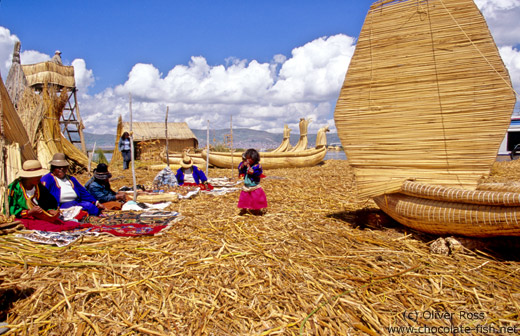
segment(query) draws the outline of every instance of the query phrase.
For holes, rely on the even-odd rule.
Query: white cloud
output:
[[[520,7],[520,2],[517,0],[475,0],[476,5],[478,6],[481,11],[485,16],[490,18],[499,16],[502,11],[512,9],[516,7]]]
[[[33,64],[48,61],[52,58],[50,56],[40,52],[32,50],[27,50],[29,51],[23,51],[20,54],[20,58],[21,64]],[[22,46],[22,50],[23,50],[23,44]]]
[[[106,101],[108,96],[120,97],[119,103],[128,106],[129,92],[138,103],[133,103],[133,120],[138,121],[163,121],[167,105],[170,109],[169,117],[174,121],[187,121],[192,128],[205,128],[209,119],[214,128],[227,128],[232,115],[234,127],[244,127],[257,129],[282,130],[285,123],[293,123],[296,130],[300,116],[312,116],[314,121],[309,127],[310,131],[319,129],[325,123],[330,122],[333,104],[337,97],[354,49],[354,39],[342,34],[329,37],[317,39],[293,50],[292,57],[288,58],[282,55],[275,55],[271,63],[262,63],[231,58],[226,60],[226,65],[209,66],[204,56],[192,57],[188,65],[177,65],[164,76],[160,71],[151,64],[136,64],[129,73],[127,81],[113,89],[99,94],[97,101]],[[129,121],[128,108],[117,106],[124,119]],[[104,116],[111,115],[105,110]],[[90,109],[83,107],[83,111]]]
[[[314,101],[316,102],[325,100],[336,99],[344,79],[344,77],[355,48],[354,42],[354,38],[340,34],[326,38],[320,38],[308,43],[301,47],[295,48],[292,52],[292,58],[284,62],[280,70],[280,79],[273,88],[272,92],[274,100],[280,103],[286,103],[292,101]]]
[[[501,47],[499,51],[504,62],[509,72],[509,73],[514,89],[515,87],[518,93],[520,89],[520,52],[519,50],[509,46]]]
[[[74,59],[71,64],[74,68],[75,82],[78,90],[81,95],[86,95],[89,87],[93,86],[95,79],[94,81],[93,71],[86,68],[86,62],[82,59]]]
[[[520,0],[476,0],[475,2],[483,14],[497,45],[501,46],[506,45],[514,46],[520,44]]]
[[[0,73],[4,81],[7,77],[8,71],[11,65],[13,50],[15,42],[19,40],[16,35],[12,35],[9,29],[0,26]]]

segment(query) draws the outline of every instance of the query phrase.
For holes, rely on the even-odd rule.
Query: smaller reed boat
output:
[[[188,154],[192,159],[194,164],[198,166],[204,165],[205,167],[206,163],[206,160],[202,157],[201,153],[188,153]],[[168,155],[169,161],[170,164],[179,165],[182,160],[183,153],[171,153],[171,151]],[[160,156],[161,160],[165,163],[168,163],[167,158],[165,151],[161,151]]]
[[[297,152],[260,152],[260,163],[264,169],[287,168],[292,168],[311,167],[320,163],[324,158],[327,152],[326,146],[325,147],[302,150]],[[242,152],[210,152],[209,157],[209,163],[215,167],[224,168],[237,168],[239,163],[242,162]],[[207,154],[206,150],[202,150],[202,158],[207,160]]]
[[[299,123],[300,131],[300,138],[296,146],[291,147],[289,141],[291,129],[284,125],[284,134],[282,142],[276,149],[270,152],[260,152],[260,163],[264,169],[289,168],[311,167],[320,163],[324,158],[327,152],[327,147],[326,132],[329,132],[328,126],[323,127],[318,131],[316,139],[316,147],[307,149],[307,127],[310,122],[310,119],[301,118]],[[204,160],[208,160],[211,165],[221,168],[237,168],[239,163],[242,162],[242,152],[210,152],[208,157],[207,151],[203,150],[201,155]]]

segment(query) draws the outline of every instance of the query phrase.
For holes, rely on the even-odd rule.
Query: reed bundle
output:
[[[37,143],[41,138],[40,130],[42,119],[44,118],[46,111],[44,102],[38,94],[31,88],[27,87],[19,101],[17,108],[17,111],[31,141],[31,145],[35,148]]]
[[[123,133],[123,124],[121,114],[118,119],[118,123],[117,125],[115,143],[113,152],[112,157],[110,162],[110,166],[113,167],[118,163],[122,166],[122,155],[118,147],[119,141]]]
[[[3,132],[2,136],[10,143],[8,144],[17,143],[20,145],[21,155],[24,160],[35,159],[36,156],[31,145],[30,140],[22,122],[13,105],[1,78],[0,76],[0,104],[2,119],[2,126]]]
[[[5,82],[5,86],[8,92],[12,102],[15,107],[17,107],[17,103],[23,95],[25,90],[28,85],[20,63],[20,52],[21,44],[19,41],[15,41],[15,44],[13,50],[12,62]]]
[[[448,257],[430,254],[429,245],[433,238],[390,224],[372,203],[361,202],[354,195],[352,172],[346,161],[328,161],[321,167],[267,170],[262,185],[268,197],[269,207],[265,216],[238,216],[237,202],[238,194],[227,194],[216,199],[205,194],[173,204],[171,208],[186,217],[161,236],[135,238],[87,237],[65,249],[34,244],[12,235],[0,236],[0,275],[3,288],[16,288],[25,294],[12,303],[7,319],[13,334],[69,335],[387,335],[389,327],[410,326],[446,327],[450,325],[512,327],[518,324],[520,282],[518,261],[498,259],[498,255],[465,249]],[[126,185],[131,181],[130,173],[113,166],[114,188]],[[145,184],[153,179],[156,173],[137,168],[138,184]],[[228,169],[210,169],[210,177],[229,176]],[[454,314],[452,319],[427,317],[436,312]]]
[[[59,121],[69,98],[69,90],[66,88],[59,88],[55,86],[46,84],[42,88],[41,94],[35,93],[32,88],[27,88],[24,93],[18,104],[18,113],[28,133],[32,146],[38,154],[38,158],[44,167],[46,167],[54,154],[60,152],[65,153],[72,164],[71,171],[73,172],[85,170],[88,165],[88,159],[84,153],[64,137],[62,133]]]
[[[85,170],[88,165],[88,159],[85,154],[71,143],[62,135],[60,122],[64,109],[69,102],[70,96],[73,92],[75,86],[74,79],[74,68],[70,66],[65,66],[50,62],[44,62],[36,64],[21,66],[23,73],[11,74],[11,87],[17,90],[17,111],[29,138],[29,146],[38,153],[38,158],[44,166],[48,164],[54,154],[60,152],[65,153],[70,161],[72,161],[71,171],[78,171]],[[12,59],[16,60],[16,49]],[[16,67],[20,67],[19,63],[15,63]],[[23,92],[21,97],[19,91]]]
[[[515,100],[509,76],[487,27],[485,20],[472,0],[435,0],[431,1],[379,1],[374,4],[367,15],[336,106],[335,120],[338,133],[354,171],[360,195],[369,197],[398,191],[404,180],[413,178],[420,182],[474,189],[480,177],[487,176],[509,123]]]

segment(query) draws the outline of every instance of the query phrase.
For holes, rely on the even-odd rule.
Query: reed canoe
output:
[[[202,157],[200,153],[190,153],[188,154],[192,159],[194,164],[198,166],[202,165],[206,165],[206,160]],[[182,159],[182,153],[169,153],[169,163],[171,164],[180,165],[180,163]],[[166,154],[164,151],[160,153],[160,157],[163,162],[168,164]]]
[[[326,147],[317,149],[316,148],[304,150],[297,152],[260,152],[260,163],[264,169],[287,168],[292,168],[311,167],[316,165],[323,161],[327,151]],[[239,163],[242,161],[242,152],[234,152],[233,155],[229,152],[210,152],[209,159],[209,163],[215,167],[224,168],[237,168]],[[201,154],[203,159],[207,159],[207,153],[205,149]]]

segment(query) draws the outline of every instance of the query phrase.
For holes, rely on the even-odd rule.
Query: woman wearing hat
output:
[[[57,201],[50,193],[47,188],[40,183],[41,178],[46,172],[42,167],[39,161],[35,160],[28,160],[23,163],[22,169],[18,174],[18,178],[13,181],[8,187],[9,210],[11,214],[20,219],[23,225],[28,229],[55,231],[69,230],[78,226],[78,222],[65,222],[59,219],[60,214]]]
[[[104,206],[95,199],[79,182],[76,178],[67,174],[69,165],[64,153],[55,153],[51,162],[49,162],[50,166],[50,172],[42,177],[41,182],[50,192],[55,198],[61,208],[69,208],[73,206],[80,206],[91,215],[97,216],[104,207]]]
[[[202,185],[202,189],[210,190],[214,188],[208,183],[207,178],[202,170],[200,170],[197,166],[193,165],[193,161],[187,153],[183,153],[183,158],[180,164],[182,166],[177,171],[175,176],[179,185]]]
[[[116,192],[112,190],[110,184],[109,179],[113,176],[108,171],[107,165],[101,162],[94,171],[94,175],[92,179],[86,183],[86,187],[89,193],[97,200],[104,205],[106,209],[113,210],[120,210],[122,206],[121,207],[121,202],[126,202],[126,194],[122,192]]]

